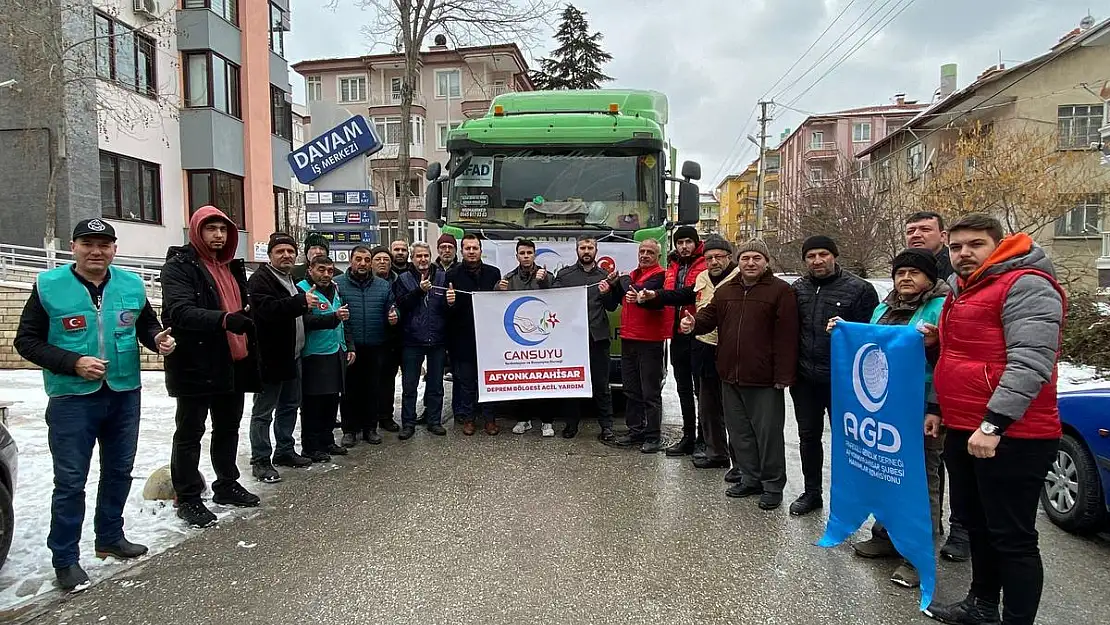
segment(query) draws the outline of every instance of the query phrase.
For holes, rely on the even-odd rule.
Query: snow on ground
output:
[[[1110,387],[1110,377],[1105,373],[1101,375],[1092,367],[1071,364],[1063,361],[1058,368],[1058,391],[1082,390],[1093,388],[1103,388]]]

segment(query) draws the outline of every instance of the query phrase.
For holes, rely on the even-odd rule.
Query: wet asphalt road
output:
[[[540,439],[538,426],[526,435],[464,437],[456,430],[439,439],[422,430],[405,444],[388,434],[384,446],[359,446],[330,470],[322,465],[308,471],[285,470],[283,484],[257,489],[264,497],[264,508],[194,538],[80,594],[24,614],[22,621],[36,623],[233,624],[274,623],[388,623],[397,625],[563,623],[821,624],[898,625],[932,622],[917,611],[918,593],[893,586],[887,579],[897,562],[860,560],[846,544],[832,550],[813,546],[825,526],[821,515],[793,519],[784,507],[770,513],[759,510],[754,499],[734,501],[724,496],[723,470],[695,470],[687,460],[609,449],[596,442],[592,423],[576,440]],[[1045,625],[1091,625],[1110,622],[1110,539],[1073,537],[1058,530],[1042,516],[1040,525],[1046,565],[1046,590],[1038,623]],[[966,592],[970,566],[941,562],[938,597],[957,600]],[[795,428],[789,424],[787,436],[790,465],[787,504],[801,490]]]

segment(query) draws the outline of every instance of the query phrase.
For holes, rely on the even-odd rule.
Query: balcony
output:
[[[388,160],[394,160],[398,158],[400,144],[386,144],[380,151],[373,154],[370,158],[375,161]],[[426,159],[426,152],[424,144],[412,144],[409,149],[410,153],[409,155],[410,159]]]
[[[464,115],[471,119],[482,117],[489,111],[493,98],[514,91],[506,84],[494,84],[489,86],[477,84],[467,90],[460,105]]]
[[[1101,254],[1099,260],[1099,268],[1110,269],[1110,232],[1101,232]]]
[[[805,160],[835,159],[838,155],[837,144],[834,142],[823,142],[821,143],[811,143],[807,145],[804,156]]]
[[[401,93],[384,93],[386,94],[378,93],[373,94],[370,99],[369,106],[372,109],[378,107],[397,107],[397,113],[401,104]],[[415,93],[413,99],[413,106],[426,110],[426,100],[424,95],[420,93]],[[388,113],[394,111],[372,111],[372,113]]]

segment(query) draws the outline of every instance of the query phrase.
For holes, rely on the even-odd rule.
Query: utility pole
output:
[[[757,190],[755,224],[755,238],[761,240],[763,235],[764,195],[765,162],[766,140],[767,136],[766,127],[767,123],[770,119],[767,108],[770,101],[759,101],[761,112],[759,120],[760,124],[759,143],[759,153],[757,179]]]

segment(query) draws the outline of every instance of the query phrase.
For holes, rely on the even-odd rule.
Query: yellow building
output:
[[[756,228],[755,220],[758,191],[758,159],[751,162],[742,173],[729,175],[718,186],[716,192],[720,206],[720,230],[723,237],[732,242],[745,241],[754,237]],[[764,236],[776,230],[775,219],[777,214],[779,165],[777,153],[769,150],[765,160],[766,172],[764,178],[764,218],[763,222]]]

